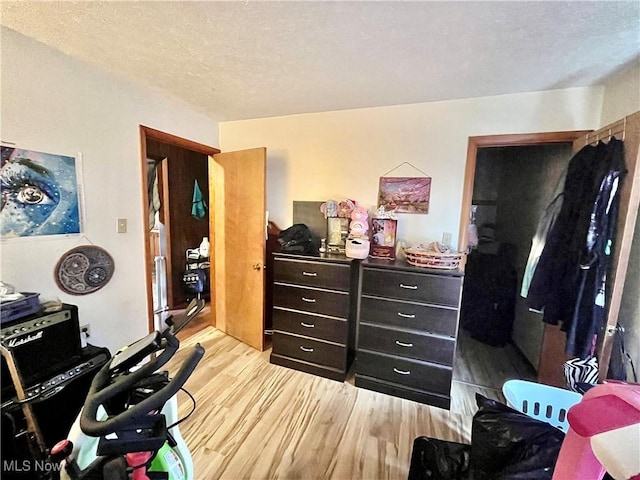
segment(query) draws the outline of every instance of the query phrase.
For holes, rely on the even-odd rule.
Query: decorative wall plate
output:
[[[84,295],[94,292],[98,290],[108,283],[112,276],[114,271],[114,263],[113,259],[107,251],[97,246],[86,245],[73,248],[64,254],[57,263],[54,273],[56,282],[60,288],[67,293],[74,295]]]

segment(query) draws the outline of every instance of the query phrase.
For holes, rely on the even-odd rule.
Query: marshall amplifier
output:
[[[11,354],[23,385],[25,389],[50,378],[62,371],[66,370],[68,366],[81,363],[81,342],[77,306],[65,304],[60,311],[49,313],[33,315],[22,319],[17,323],[5,324],[0,331],[0,340],[2,344]],[[4,356],[2,362],[2,391],[4,397],[6,393],[5,388],[12,383],[10,377],[3,375],[8,372]]]
[[[2,449],[0,453],[4,468],[9,461],[18,461],[18,465],[31,458],[27,425],[21,406],[25,402],[29,404],[35,421],[39,428],[45,445],[50,448],[57,442],[65,438],[83,405],[92,381],[97,371],[109,362],[111,357],[108,349],[89,345],[82,350],[79,362],[72,365],[68,365],[51,377],[46,378],[31,386],[25,390],[26,401],[21,403],[15,396],[11,398],[3,395],[0,412],[2,420]],[[14,476],[22,480],[26,476]],[[6,473],[3,469],[2,474],[4,480]]]

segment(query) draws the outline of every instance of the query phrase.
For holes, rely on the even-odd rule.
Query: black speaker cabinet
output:
[[[45,394],[40,396],[35,395],[29,403],[36,422],[41,432],[46,447],[50,448],[59,441],[66,438],[70,428],[82,408],[91,383],[97,371],[109,361],[111,355],[107,349],[90,346],[83,349],[81,358],[77,364],[67,366],[51,378],[37,385],[41,387],[55,381],[57,387],[45,389]],[[2,437],[1,454],[2,478],[40,478],[36,469],[44,464],[35,462],[30,453],[29,440],[31,435],[28,431],[22,408],[15,397],[9,399],[2,397]],[[37,386],[28,390],[33,392]]]

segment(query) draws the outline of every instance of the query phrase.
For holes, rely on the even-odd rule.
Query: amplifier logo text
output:
[[[43,337],[43,331],[41,330],[34,334],[30,334],[25,337],[19,338],[14,338],[8,341],[8,348],[13,348],[35,341]]]

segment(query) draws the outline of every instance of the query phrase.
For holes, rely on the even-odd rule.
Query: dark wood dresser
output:
[[[390,261],[369,259],[362,262],[357,331],[357,356],[355,368],[355,386],[361,387],[448,409],[450,405],[450,394],[457,335],[463,276],[461,270],[444,270],[413,267],[402,260]]]
[[[296,255],[277,253],[274,257],[273,312],[273,346],[270,358],[271,363],[295,369],[344,382],[354,356],[357,271],[357,265],[352,266],[353,260],[342,256],[307,257]]]

